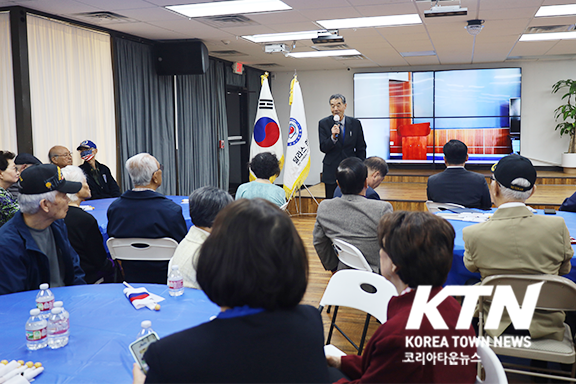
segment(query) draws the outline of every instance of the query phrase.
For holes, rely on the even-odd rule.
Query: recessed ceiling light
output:
[[[242,37],[248,40],[256,43],[275,42],[285,41],[302,40],[307,40],[318,37],[319,33],[323,33],[328,31],[322,30],[317,30],[313,31],[302,31],[298,32],[278,33],[269,34],[247,35]]]
[[[341,56],[350,56],[361,55],[361,53],[355,49],[350,49],[346,50],[341,50],[321,51],[299,52],[286,54],[287,56],[295,58],[316,58],[320,57]]]
[[[559,16],[572,15],[576,15],[576,4],[564,4],[566,5],[561,5],[541,6],[537,12],[535,16],[536,17]]]
[[[166,6],[165,8],[184,15],[191,18],[199,17],[251,13],[289,10],[293,8],[279,0],[235,0],[231,1],[223,1],[182,5]]]
[[[416,24],[421,24],[422,22],[418,14],[406,14],[404,15],[380,16],[342,19],[322,20],[316,22],[326,29],[362,28],[365,27],[379,27],[392,26]]]
[[[528,41],[538,41],[555,40],[576,39],[576,32],[558,32],[554,33],[544,33],[528,34],[524,34],[520,37],[519,41],[527,42]]]

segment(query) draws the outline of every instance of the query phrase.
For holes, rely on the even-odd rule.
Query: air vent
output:
[[[351,48],[346,44],[324,44],[322,45],[312,45],[311,48],[317,50],[317,51],[336,50],[346,50]]]
[[[561,25],[539,26],[528,27],[525,33],[527,34],[542,33],[565,32],[573,31],[574,30],[576,25],[574,24],[570,24],[572,25]]]
[[[95,12],[90,12],[78,13],[71,15],[73,16],[90,19],[91,22],[104,23],[131,23],[138,22],[138,20],[132,19],[122,15],[113,12],[105,11],[97,11]]]
[[[246,26],[261,25],[245,16],[241,15],[223,15],[221,16],[214,16],[197,18],[193,19],[204,24],[217,28],[224,28],[233,27]]]
[[[220,51],[210,51],[211,54],[218,56],[247,56],[247,54],[234,50],[222,50]]]
[[[576,54],[559,54],[555,55],[550,55],[528,56],[510,56],[504,61],[541,61],[564,60],[572,60],[576,59]]]

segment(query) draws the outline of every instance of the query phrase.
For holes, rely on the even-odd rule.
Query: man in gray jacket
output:
[[[317,217],[313,233],[313,243],[317,253],[325,269],[335,272],[340,269],[346,268],[344,264],[340,262],[332,246],[332,240],[337,239],[345,241],[357,247],[362,253],[375,273],[379,273],[380,269],[379,256],[379,246],[377,232],[378,223],[384,214],[393,210],[391,204],[387,202],[368,199],[364,198],[367,187],[367,169],[362,160],[356,157],[351,157],[343,160],[339,165],[336,174],[337,182],[343,194],[342,198],[334,199],[327,199],[321,202],[318,208]]]

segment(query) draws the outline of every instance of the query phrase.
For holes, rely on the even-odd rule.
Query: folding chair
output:
[[[370,319],[370,315],[374,317],[383,324],[387,319],[388,302],[393,296],[397,296],[397,291],[394,285],[382,276],[368,271],[350,270],[340,270],[332,276],[328,284],[320,302],[319,307],[320,313],[326,305],[333,305],[335,307],[327,339],[326,344],[330,344],[331,338],[335,327],[358,351],[361,356]],[[338,311],[338,306],[344,306],[360,310],[366,312],[368,315],[366,319],[359,346],[354,343],[336,324],[336,320]],[[366,286],[371,287],[370,292],[365,289]]]
[[[112,259],[131,261],[169,261],[172,257],[178,245],[176,241],[170,238],[159,238],[155,239],[143,238],[116,238],[112,237],[107,240],[107,245]]]
[[[339,260],[346,265],[354,269],[372,272],[375,272],[368,263],[366,259],[360,250],[356,247],[342,240],[338,239],[333,239],[333,246]]]
[[[575,382],[576,364],[576,353],[572,336],[569,326],[565,324],[564,336],[562,341],[550,339],[531,339],[531,347],[519,346],[496,346],[491,342],[490,346],[497,355],[501,355],[573,365],[571,373],[550,369],[538,369],[548,373],[555,373],[556,375],[537,373],[513,368],[526,368],[526,366],[515,364],[504,364],[506,372],[542,377],[558,379]],[[544,281],[535,309],[546,311],[576,311],[576,284],[568,279],[563,277],[552,275],[496,275],[485,278],[481,285],[510,285],[517,299],[524,298],[526,289],[530,285]],[[491,301],[491,297],[485,297],[481,296],[479,300],[479,337],[484,334],[484,316],[482,312],[484,302]],[[536,370],[535,366],[529,369]]]
[[[484,367],[485,375],[485,379],[482,381],[478,375],[475,382],[477,384],[507,384],[508,382],[506,374],[502,364],[493,350],[488,346],[486,344],[480,343],[477,349],[477,353],[480,357],[482,366]]]

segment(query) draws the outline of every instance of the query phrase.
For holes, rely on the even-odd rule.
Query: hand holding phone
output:
[[[146,352],[150,344],[159,340],[158,336],[154,331],[136,340],[130,344],[129,348],[132,355],[136,362],[140,367],[144,374],[147,374],[149,368],[144,359],[144,355]]]

